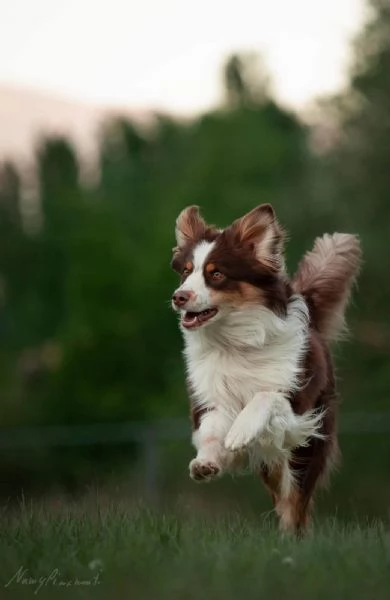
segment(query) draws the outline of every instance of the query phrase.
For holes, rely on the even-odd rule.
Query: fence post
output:
[[[144,490],[145,498],[150,505],[157,506],[159,502],[159,489],[158,474],[159,460],[158,437],[156,426],[151,425],[145,428],[143,445],[144,461]]]

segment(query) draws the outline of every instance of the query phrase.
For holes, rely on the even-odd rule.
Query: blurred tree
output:
[[[260,56],[255,53],[233,54],[226,63],[223,73],[225,96],[227,105],[234,108],[255,106],[266,102],[270,97],[270,77]]]
[[[20,202],[20,178],[16,168],[11,162],[5,162],[2,166],[0,163],[0,226],[3,232],[13,229],[20,230],[21,225]]]
[[[77,195],[79,187],[79,168],[77,155],[75,150],[68,141],[62,138],[50,138],[41,142],[37,150],[39,185],[40,189],[41,205],[44,217],[44,227],[46,232],[52,231],[61,231],[61,237],[65,236],[67,227],[73,225],[68,221],[77,217]]]
[[[11,342],[11,330],[12,316],[11,311],[12,301],[12,297],[9,297],[9,289],[12,288],[12,284],[14,277],[14,269],[18,266],[22,240],[21,220],[20,211],[20,179],[17,171],[15,167],[12,163],[6,163],[0,167],[0,341],[4,341]]]
[[[149,164],[150,160],[150,144],[145,135],[132,124],[122,119],[117,119],[105,125],[101,139],[100,162],[101,178],[101,185],[103,192],[107,194],[107,200],[120,216],[121,220],[125,219],[129,230],[129,235],[136,241],[142,233],[142,215],[150,209],[145,201],[150,180]]]
[[[0,324],[0,340],[3,335],[10,343],[12,338],[10,339],[13,316],[12,317],[14,299],[10,293],[13,288],[13,283],[18,276],[16,271],[21,265],[21,254],[23,250],[23,237],[20,208],[21,196],[21,186],[18,171],[12,163],[5,163],[0,169]]]
[[[340,150],[343,154],[343,161],[345,176],[340,172],[340,178],[358,203],[360,207],[359,214],[361,223],[366,223],[368,218],[372,225],[379,226],[390,219],[390,203],[388,199],[390,184],[390,148],[389,143],[390,121],[390,4],[383,0],[370,0],[371,17],[355,44],[355,60],[351,70],[350,87],[340,103],[343,134],[340,145]],[[371,202],[364,201],[367,193]]]
[[[390,4],[384,0],[370,0],[370,18],[354,44],[354,59],[351,69],[350,83],[345,93],[328,101],[328,110],[338,117],[339,133],[323,163],[327,167],[321,176],[331,182],[330,195],[332,199],[333,220],[337,226],[359,231],[362,236],[365,258],[370,267],[364,270],[361,282],[363,289],[370,290],[364,297],[364,312],[388,321],[388,308],[383,302],[383,295],[390,295],[389,260],[383,243],[389,234],[390,210],[389,192],[390,188],[390,147],[389,143],[390,127]]]
[[[41,142],[37,152],[38,174],[43,227],[33,241],[34,252],[30,261],[31,268],[29,287],[31,305],[35,307],[35,343],[39,343],[58,334],[66,317],[67,303],[65,288],[69,264],[70,243],[74,236],[79,234],[83,215],[81,192],[79,185],[79,167],[76,152],[67,140],[60,138],[50,138]]]
[[[321,106],[321,117],[326,126],[330,120],[333,134],[325,152],[316,163],[311,181],[310,196],[312,211],[306,225],[311,229],[316,221],[318,226],[328,230],[348,231],[359,234],[362,242],[364,262],[355,303],[351,308],[349,318],[354,341],[344,355],[341,376],[341,391],[346,400],[346,406],[352,410],[360,407],[364,410],[388,410],[390,359],[390,317],[387,300],[390,296],[390,259],[388,251],[388,239],[390,231],[390,146],[389,142],[390,126],[390,6],[387,0],[370,0],[369,20],[355,41],[349,84],[339,96],[327,99]],[[351,446],[356,464],[363,462],[364,444],[357,438]],[[390,468],[388,447],[382,463],[383,468]]]

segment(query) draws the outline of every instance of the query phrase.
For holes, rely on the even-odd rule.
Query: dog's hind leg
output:
[[[278,464],[270,467],[265,465],[262,468],[260,474],[266,487],[271,495],[276,513],[279,518],[279,525],[281,531],[299,534],[305,530],[309,522],[310,502],[306,502],[305,494],[299,488],[296,483],[288,462],[287,461],[283,464]]]
[[[267,488],[271,495],[276,513],[279,518],[279,526],[281,531],[301,535],[306,531],[310,523],[310,515],[312,504],[312,495],[314,490],[314,486],[310,489],[301,488],[299,484],[301,482],[295,478],[288,462],[284,464],[269,467],[264,465],[261,471],[261,476]]]

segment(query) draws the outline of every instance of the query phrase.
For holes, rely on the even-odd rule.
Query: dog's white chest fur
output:
[[[235,313],[225,322],[219,321],[207,328],[185,334],[185,353],[188,375],[194,395],[195,404],[207,408],[218,406],[233,418],[252,400],[255,394],[262,391],[283,392],[295,391],[297,384],[303,355],[306,349],[307,337],[307,308],[302,298],[296,298],[290,303],[287,316],[283,319],[263,307],[255,307]]]

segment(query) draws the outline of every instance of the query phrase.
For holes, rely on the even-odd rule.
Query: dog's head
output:
[[[277,221],[272,206],[263,203],[223,230],[207,225],[199,213],[198,207],[192,206],[182,210],[176,222],[176,237],[177,245],[173,250],[172,268],[180,274],[181,282],[172,297],[172,307],[181,314],[181,326],[189,331],[215,322],[234,311],[241,310],[248,306],[261,305],[281,314],[285,312],[287,303],[287,294],[284,273],[283,250],[283,232]]]

